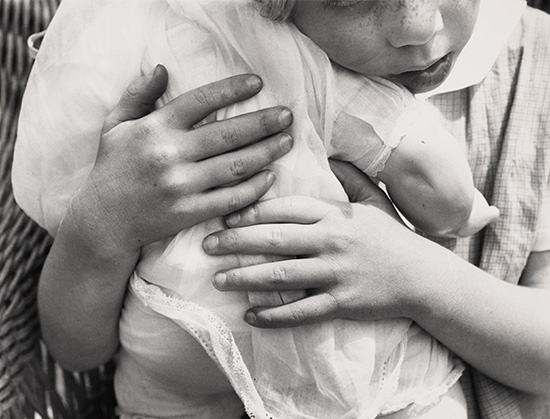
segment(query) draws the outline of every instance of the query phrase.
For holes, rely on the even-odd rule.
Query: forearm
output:
[[[65,368],[73,370],[86,370],[106,362],[118,347],[118,321],[128,279],[137,261],[137,254],[108,254],[99,252],[79,229],[71,219],[67,218],[62,225],[46,261],[40,280],[38,291],[38,305],[43,337],[54,358]]]
[[[550,316],[550,292],[546,289],[516,286],[497,279],[444,250],[434,245],[430,254],[434,261],[448,258],[449,264],[443,269],[434,269],[433,264],[426,264],[423,274],[425,278],[424,286],[411,317],[428,332],[477,369],[496,380],[517,389],[533,393],[548,393],[550,386],[550,328],[547,323]],[[442,272],[449,272],[446,276],[441,277]]]
[[[311,289],[311,296],[277,307],[253,307],[245,314],[245,320],[256,327],[292,327],[336,318],[362,321],[402,317],[409,317],[466,361],[493,378],[512,387],[534,393],[548,392],[550,387],[550,300],[548,280],[550,276],[550,255],[538,265],[530,261],[521,282],[529,287],[512,285],[491,276],[439,245],[411,231],[398,222],[387,199],[369,182],[358,182],[355,168],[345,165],[335,174],[344,179],[343,186],[361,203],[347,204],[316,200],[306,197],[285,197],[259,202],[227,220],[231,228],[217,232],[206,238],[204,247],[208,254],[275,254],[299,257],[285,261],[227,270],[214,276],[215,287],[223,291],[274,291],[290,289]]]

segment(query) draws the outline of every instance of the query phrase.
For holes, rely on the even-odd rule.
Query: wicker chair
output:
[[[0,208],[0,417],[8,419],[39,418],[105,418],[114,417],[114,397],[112,389],[112,365],[84,374],[74,374],[62,371],[49,356],[40,341],[36,302],[36,286],[40,270],[52,240],[18,208],[13,199],[10,179],[11,161],[21,98],[32,62],[27,45],[27,40],[30,35],[45,29],[58,5],[60,0],[0,0]]]
[[[7,419],[50,419],[113,418],[115,402],[112,386],[113,367],[112,362],[91,372],[75,374],[64,371],[52,360],[40,339],[36,302],[36,287],[40,270],[51,243],[51,238],[24,214],[14,202],[10,181],[11,161],[16,131],[16,126],[22,94],[32,62],[27,45],[29,35],[44,30],[61,0],[0,0],[0,258],[0,417]],[[550,12],[550,0],[530,0],[531,5]]]

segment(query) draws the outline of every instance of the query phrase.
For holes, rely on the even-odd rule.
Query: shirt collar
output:
[[[509,37],[521,18],[526,7],[526,0],[481,0],[478,16],[472,35],[470,39],[459,56],[447,80],[439,87],[429,92],[417,95],[421,100],[438,94],[460,90],[480,83],[490,71],[500,53],[506,44]]]

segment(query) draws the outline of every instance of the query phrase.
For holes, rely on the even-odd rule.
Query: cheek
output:
[[[384,48],[378,47],[377,37],[370,27],[360,27],[356,25],[348,25],[347,29],[340,27],[331,31],[330,34],[314,32],[307,34],[318,47],[323,50],[332,61],[344,67],[355,71],[367,76],[375,76],[380,74],[377,68],[381,66],[385,61],[383,57]]]
[[[318,28],[327,28],[328,22],[319,21],[315,26],[302,25],[298,22],[295,22],[299,30],[310,38],[320,49],[324,51],[331,60],[345,66],[350,60],[352,55],[350,51],[356,48],[349,47],[352,35],[347,32],[349,31],[333,31],[321,30]]]
[[[471,36],[476,22],[479,9],[480,0],[449,0],[445,7],[447,18],[457,45],[463,47]]]
[[[373,52],[372,41],[376,37],[373,28],[370,15],[359,11],[352,13],[346,13],[347,9],[334,11],[315,1],[300,1],[298,5],[293,21],[296,27],[326,53],[331,60],[345,67],[362,72],[362,65],[367,58],[371,57]]]
[[[352,53],[358,48],[354,47],[354,42],[348,37],[334,35],[329,38],[319,39],[315,42],[328,56],[331,60],[345,67],[349,67],[353,63],[356,53]]]

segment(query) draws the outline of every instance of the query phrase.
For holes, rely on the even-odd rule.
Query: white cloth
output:
[[[296,141],[293,151],[273,165],[278,180],[269,195],[305,194],[316,197],[346,200],[340,185],[330,171],[326,160],[328,155],[367,156],[365,144],[340,141],[333,125],[342,114],[351,115],[371,127],[380,140],[378,151],[396,146],[393,123],[399,120],[410,100],[409,94],[381,80],[370,81],[333,70],[325,54],[290,25],[277,24],[258,18],[255,2],[223,2],[180,0],[95,0],[91,2],[64,0],[39,53],[24,101],[14,164],[14,188],[19,204],[54,235],[70,199],[88,175],[94,163],[102,121],[115,104],[126,86],[140,74],[147,73],[158,63],[164,63],[171,77],[164,103],[193,88],[237,73],[256,72],[267,82],[260,96],[218,112],[212,118],[221,119],[273,105],[288,105],[296,116],[291,132]],[[287,418],[331,417],[367,418],[399,409],[412,402],[432,403],[458,379],[461,366],[445,349],[404,319],[365,323],[337,321],[290,330],[257,330],[244,325],[239,317],[250,304],[275,304],[296,296],[273,293],[219,293],[210,286],[211,274],[233,264],[234,256],[214,259],[203,254],[200,243],[204,235],[224,227],[217,218],[185,231],[170,240],[148,246],[130,286],[143,303],[171,319],[198,341],[227,378],[251,415]],[[354,102],[363,96],[349,94],[364,89],[375,96],[378,87],[385,100],[363,109]],[[412,336],[424,336],[414,345],[422,359],[407,356],[406,344]],[[393,93],[397,107],[377,109]],[[363,169],[378,170],[379,162],[362,161]],[[147,393],[134,395],[138,398],[147,398]],[[127,347],[128,352],[144,348]]]
[[[474,30],[468,42],[459,56],[449,76],[442,85],[431,91],[416,96],[421,99],[426,99],[435,95],[460,90],[480,83],[490,71],[503,48],[505,47],[509,37],[521,19],[527,5],[526,0],[480,0],[480,7]]]

